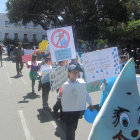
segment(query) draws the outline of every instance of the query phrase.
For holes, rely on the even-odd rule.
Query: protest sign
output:
[[[136,76],[137,80],[137,84],[139,89],[140,89],[140,76]]]
[[[24,49],[24,55],[32,55],[34,52],[34,50],[30,49]]]
[[[114,48],[110,48],[96,51],[88,53],[84,53],[82,56],[82,61],[84,68],[86,80],[87,84],[88,83],[104,79],[114,77],[118,75],[119,75],[120,71],[119,59],[118,55],[118,51],[116,47],[112,47]]]
[[[66,82],[68,78],[68,65],[66,65],[62,67],[58,67],[60,68],[53,70],[55,71],[50,72],[50,80],[51,90],[53,91],[59,89],[62,85],[62,84]]]
[[[25,63],[32,60],[32,56],[30,55],[26,55],[22,56],[22,62],[26,62]]]
[[[96,82],[87,83],[86,88],[88,93],[99,91],[100,91],[101,81],[94,81]],[[138,76],[136,77],[137,81],[137,83],[139,90],[140,88],[140,76]]]
[[[87,84],[86,88],[88,93],[99,91],[100,91],[100,87],[102,82],[100,81],[94,81],[96,82],[87,83]],[[140,88],[140,76],[138,76],[136,77],[137,81],[137,83],[139,90]]]
[[[86,88],[88,93],[99,91],[100,91],[101,81],[97,81],[95,82],[87,83]]]
[[[69,27],[58,28],[50,30],[47,30],[47,35],[49,43],[50,50],[52,58],[53,63],[54,62],[58,62],[60,61],[72,59],[76,58],[76,54],[74,42],[72,28],[71,26],[67,26]]]
[[[46,40],[41,40],[43,41],[39,43],[39,51],[41,52],[45,52],[46,49],[48,45],[48,41]]]
[[[63,92],[61,100],[62,106],[62,108],[63,112],[74,111],[81,111],[86,109],[86,95],[87,93],[86,88],[86,84],[83,79],[78,79],[76,80],[78,81],[73,84],[69,84],[67,81],[64,85],[63,83],[62,90]]]

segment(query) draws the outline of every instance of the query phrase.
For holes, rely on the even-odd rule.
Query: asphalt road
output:
[[[12,62],[7,59],[7,56],[4,56],[3,67],[0,67],[0,112],[1,110],[0,117],[0,139],[3,140],[65,140],[65,135],[64,128],[60,121],[56,119],[52,113],[43,112],[42,108],[41,91],[39,93],[37,90],[38,82],[36,82],[36,88],[35,86],[36,95],[31,93],[31,82],[28,75],[29,71],[25,64],[24,67],[23,72],[23,76],[19,78],[16,77],[16,72],[15,63]],[[87,123],[84,119],[80,119],[76,133],[76,140],[87,140],[92,125]],[[99,102],[100,96],[100,92],[96,92],[91,94],[92,100],[94,105],[98,104]],[[52,108],[56,101],[57,96],[56,93],[50,93],[49,100],[49,104],[51,108]]]

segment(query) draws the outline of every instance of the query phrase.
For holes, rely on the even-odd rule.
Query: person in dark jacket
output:
[[[22,75],[23,64],[22,59],[23,54],[24,56],[24,51],[22,47],[22,43],[20,42],[19,41],[18,47],[16,47],[13,51],[13,53],[15,57],[16,64],[17,76]]]

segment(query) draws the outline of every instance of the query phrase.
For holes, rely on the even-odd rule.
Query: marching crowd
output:
[[[42,59],[42,63],[40,64],[37,63],[38,59],[37,55],[35,54],[32,55],[32,59],[31,64],[29,75],[31,82],[32,93],[35,93],[35,82],[38,81],[38,91],[42,90],[42,102],[43,110],[47,111],[51,111],[51,110],[48,103],[49,93],[51,89],[50,84],[49,72],[53,71],[54,64],[52,62],[50,53],[47,53]],[[63,90],[65,85],[62,86],[62,87],[57,90],[57,99],[56,103],[53,108],[54,113],[57,117],[58,116],[58,112],[60,109],[60,114],[59,116],[61,121],[65,123],[66,127],[66,139],[69,140],[75,140],[75,132],[77,128],[79,117],[80,119],[81,115],[84,111],[85,110],[77,111],[74,110],[70,112],[64,111],[63,112],[63,108],[65,108],[61,103],[61,99],[63,95]],[[83,78],[84,80],[84,69],[83,69],[81,64],[78,63],[78,55],[77,58],[70,61],[61,61],[56,64],[55,65],[61,67],[67,64],[68,64],[68,77],[67,84],[69,85],[73,85],[77,83],[79,83],[79,78]],[[24,56],[24,51],[22,47],[22,43],[20,42],[17,47],[13,50],[13,53],[15,57],[17,76],[23,75],[22,74],[23,65],[22,58],[23,54]],[[94,106],[92,102],[91,98],[87,92],[85,95],[84,102],[86,105],[86,101],[89,105],[89,109],[93,111],[94,110]],[[120,69],[122,69],[126,63],[129,58],[129,57],[128,53],[124,55],[120,55]],[[105,92],[107,83],[107,79],[103,79],[103,83],[101,86],[101,91]],[[102,98],[100,102],[100,107],[101,107],[106,98],[109,93],[109,90],[107,94],[103,93],[101,98]],[[0,53],[1,67],[2,65],[2,46],[0,46]],[[70,99],[69,99],[67,100],[71,100],[72,103],[74,101]],[[78,98],[75,100],[79,100]]]

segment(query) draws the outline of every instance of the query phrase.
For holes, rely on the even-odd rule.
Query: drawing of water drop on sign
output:
[[[67,48],[69,45],[70,41],[70,37],[69,33],[65,30],[61,29],[57,29],[59,30],[54,31],[51,37],[51,40],[54,47],[59,48]]]

